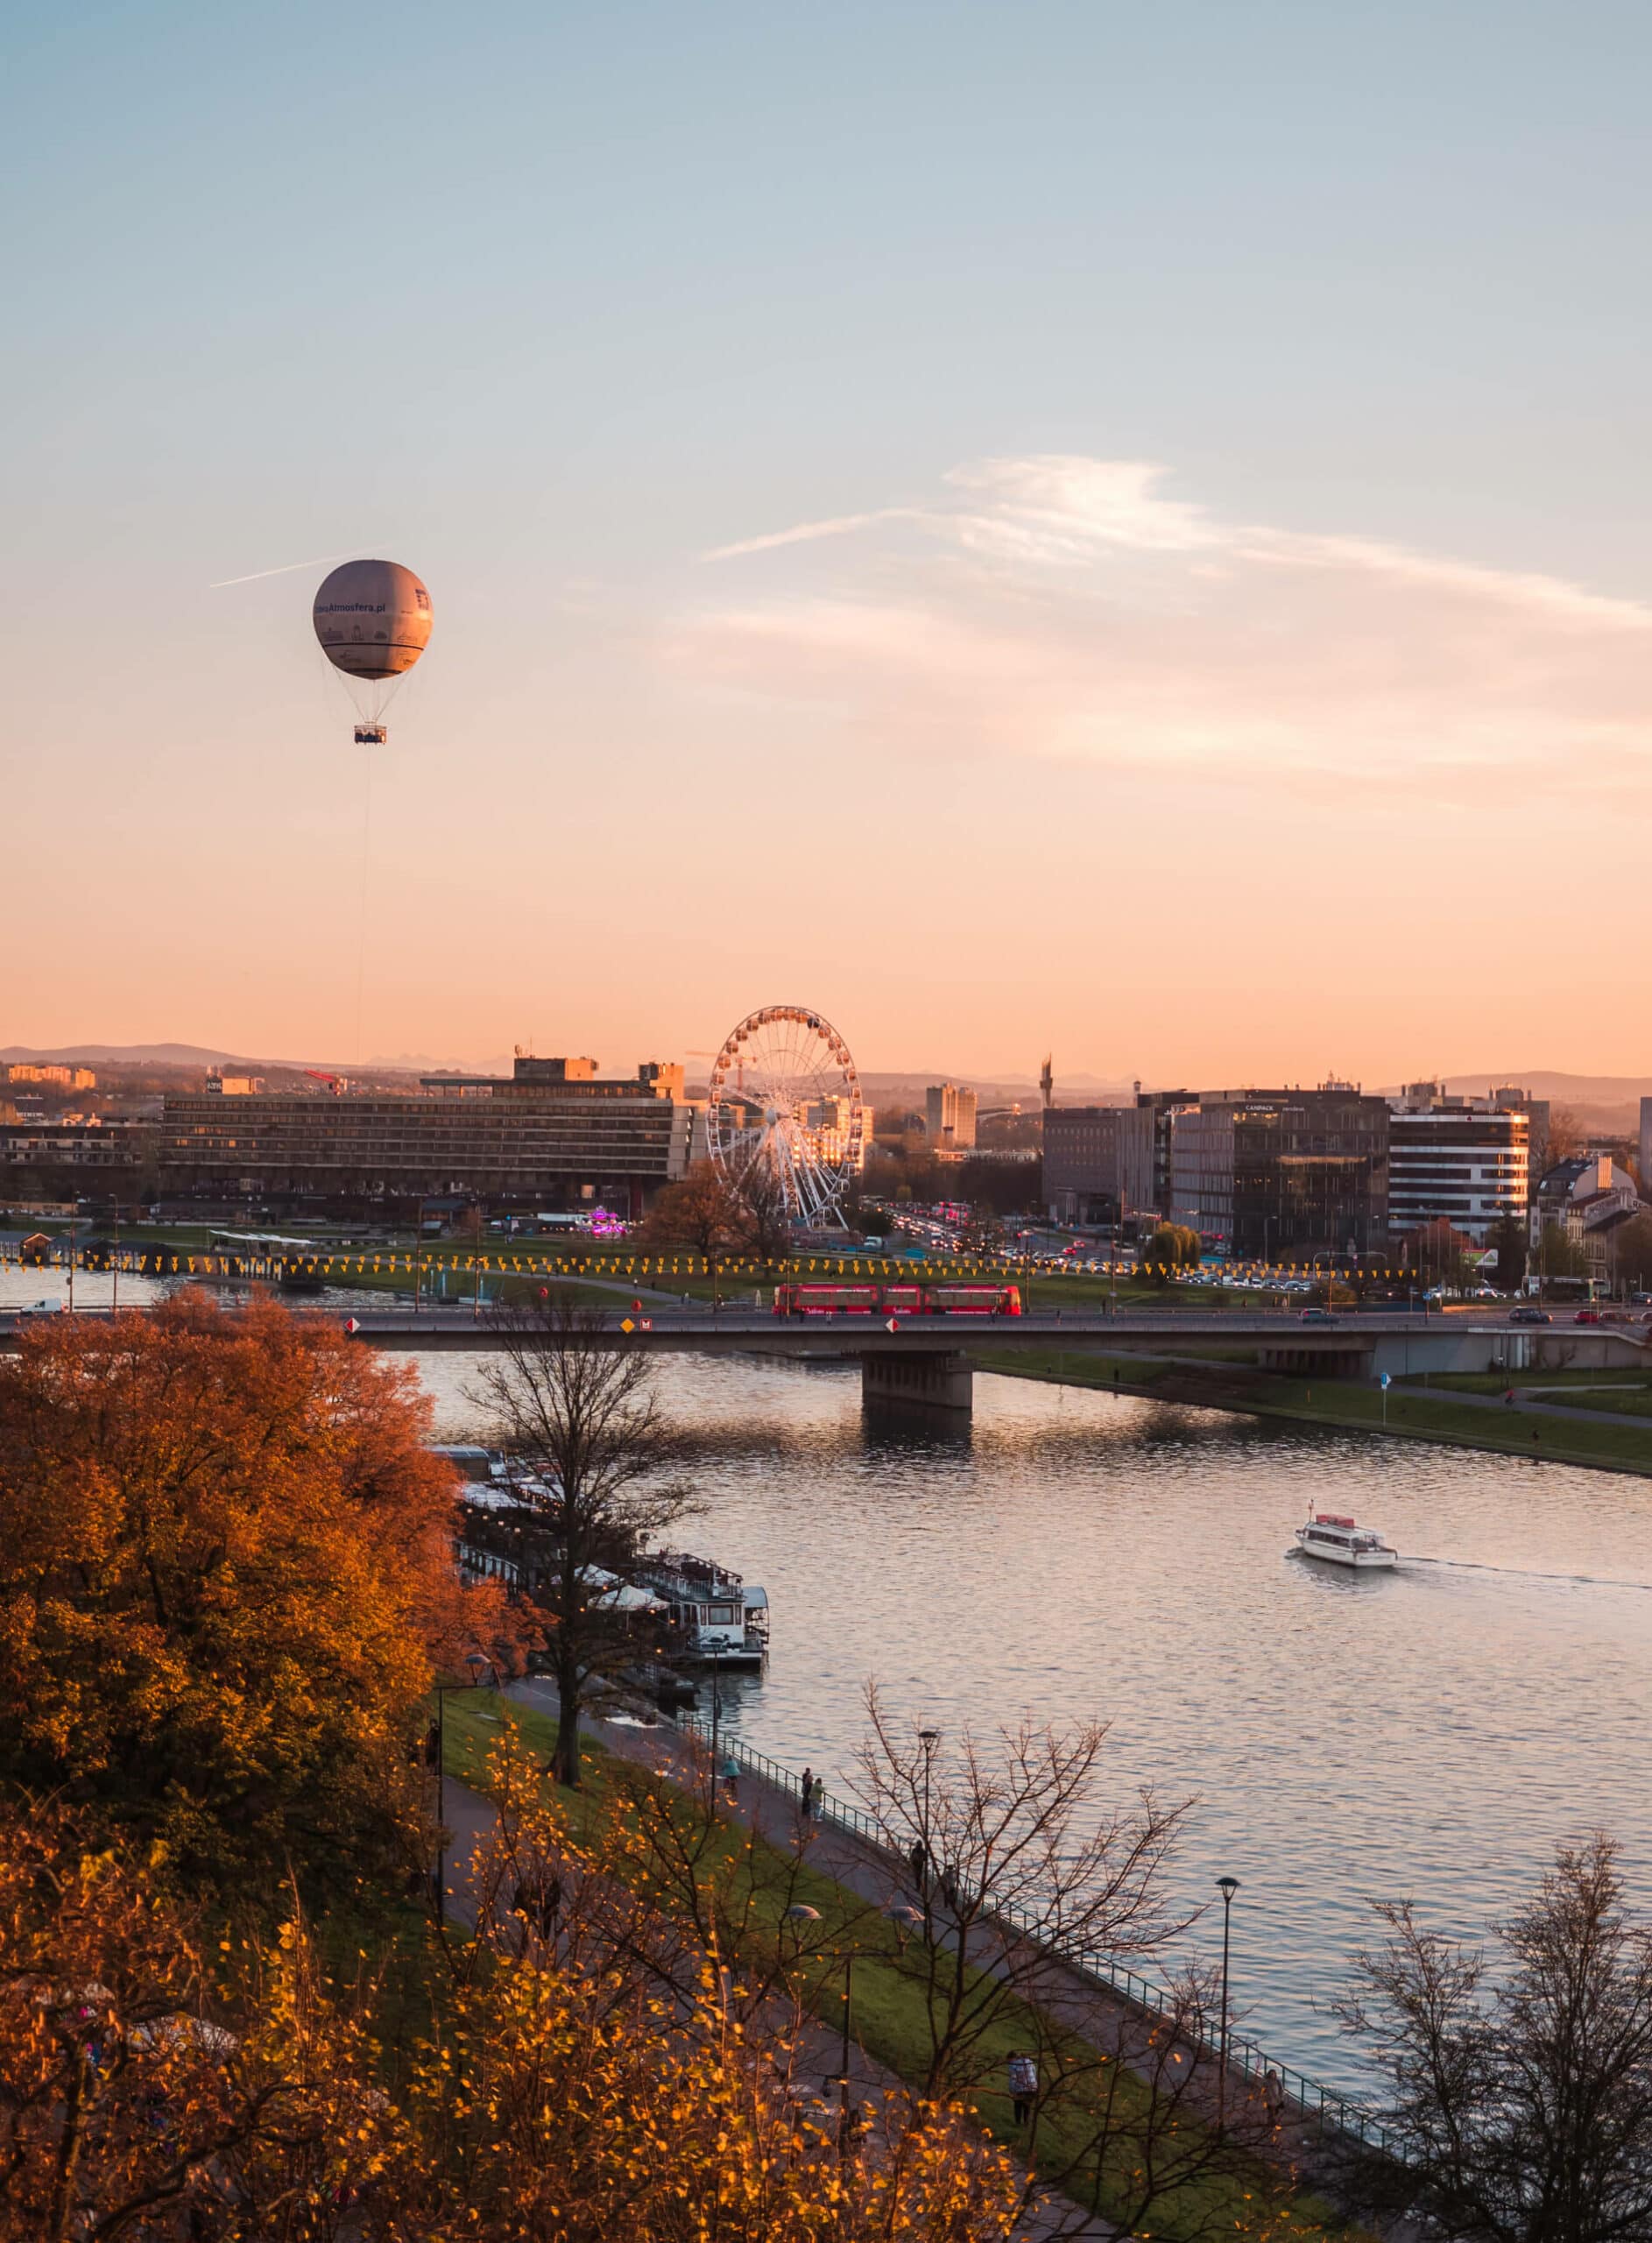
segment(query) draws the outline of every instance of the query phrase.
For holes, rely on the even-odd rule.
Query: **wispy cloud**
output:
[[[843,536],[871,526],[895,520],[921,520],[926,518],[916,510],[904,507],[889,507],[868,513],[808,522],[710,549],[697,556],[702,563],[722,562],[792,546]]]
[[[921,536],[858,536],[829,554],[802,555],[682,619],[677,656],[702,676],[816,709],[889,747],[1016,755],[1191,774],[1464,797],[1495,773],[1531,789],[1652,782],[1652,608],[1539,572],[1504,570],[1370,538],[1234,521],[1166,490],[1167,471],[1149,463],[1035,456],[989,459],[954,470],[933,507],[896,506],[754,536],[704,558],[733,559],[905,524]]]
[[[298,570],[323,567],[353,558],[371,549],[371,541],[342,551],[285,564],[215,582],[208,585],[208,589],[228,588]]]

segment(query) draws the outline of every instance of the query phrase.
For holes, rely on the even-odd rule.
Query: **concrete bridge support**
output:
[[[915,1353],[910,1351],[867,1353],[862,1358],[863,1400],[880,1407],[894,1405],[928,1411],[938,1411],[966,1418],[972,1413],[972,1369],[968,1357],[957,1350]]]

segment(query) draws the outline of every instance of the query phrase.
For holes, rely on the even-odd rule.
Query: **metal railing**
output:
[[[1228,2034],[1227,2064],[1246,2080],[1275,2084],[1280,2100],[1323,2127],[1403,2160],[1404,2144],[1381,2119],[1361,2105],[1246,2039]],[[1005,1902],[992,1909],[992,1919],[1148,2014],[1166,2019],[1203,2053],[1220,2058],[1219,2042],[1190,2027],[1186,2010],[1167,1991],[1105,1952],[1051,1945],[1047,1924],[1013,1902]],[[902,1859],[875,1818],[858,1806],[816,1792],[815,1819],[851,1832],[897,1867]],[[717,1754],[792,1797],[801,1797],[801,1778],[785,1765],[743,1744],[719,1726],[717,1737]],[[713,1725],[704,1715],[685,1710],[675,1717],[678,1728],[710,1744]]]

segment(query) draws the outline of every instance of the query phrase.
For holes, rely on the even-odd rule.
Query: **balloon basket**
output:
[[[356,745],[385,745],[387,739],[387,727],[382,725],[359,724],[354,727],[354,741]]]

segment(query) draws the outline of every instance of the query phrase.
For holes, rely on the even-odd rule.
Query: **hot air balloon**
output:
[[[428,641],[433,620],[429,591],[411,570],[393,562],[365,558],[344,563],[327,576],[314,598],[313,625],[324,654],[343,678],[357,711],[356,743],[382,745],[388,735],[382,714],[400,681],[417,662]]]

